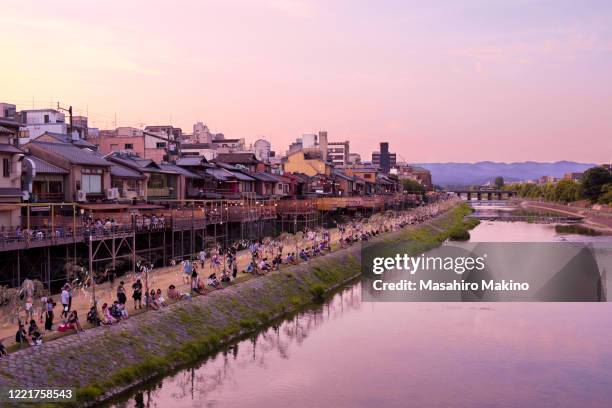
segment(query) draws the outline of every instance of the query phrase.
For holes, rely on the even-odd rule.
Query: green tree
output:
[[[500,176],[499,176],[495,178],[494,183],[497,189],[502,189],[504,185],[504,178]]]
[[[588,199],[592,202],[596,202],[602,194],[604,185],[612,183],[612,173],[608,170],[601,167],[593,167],[584,172],[582,179],[582,194],[584,198]]]
[[[612,183],[608,183],[602,187],[602,193],[598,199],[598,203],[603,204],[612,205]]]
[[[424,193],[427,189],[421,184],[417,181],[410,179],[403,179],[402,182],[403,188],[405,192],[414,193]]]
[[[553,200],[566,203],[579,200],[581,198],[580,191],[580,185],[576,182],[572,180],[563,179],[558,182],[555,187],[554,190]]]

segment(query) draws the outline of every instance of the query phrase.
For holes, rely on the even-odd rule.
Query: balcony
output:
[[[49,203],[64,202],[65,196],[63,192],[56,193],[44,192],[39,193],[32,193],[32,202]]]
[[[162,187],[156,188],[148,187],[147,192],[147,197],[150,198],[161,198],[172,199],[176,198],[176,194],[174,188],[170,187]]]

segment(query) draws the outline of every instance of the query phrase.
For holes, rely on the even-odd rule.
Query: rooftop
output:
[[[106,160],[99,154],[88,150],[79,148],[72,144],[62,143],[44,142],[35,140],[28,145],[32,147],[41,149],[50,153],[61,157],[73,164],[99,166],[109,166],[112,164]]]
[[[52,164],[42,159],[35,156],[30,155],[25,158],[33,163],[35,171],[38,175],[40,173],[45,174],[66,174],[70,173],[66,170]]]

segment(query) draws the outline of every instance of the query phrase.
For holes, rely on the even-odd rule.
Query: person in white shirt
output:
[[[62,317],[67,318],[70,310],[70,294],[67,287],[66,284],[63,288],[60,296],[62,305],[63,307],[61,315]]]

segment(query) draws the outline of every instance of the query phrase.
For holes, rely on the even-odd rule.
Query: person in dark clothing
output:
[[[54,311],[53,311],[56,304],[50,296],[47,300],[46,309],[45,326],[45,330],[50,331],[52,330],[54,315]]]
[[[140,279],[136,279],[138,280],[132,285],[133,293],[132,297],[133,297],[135,304],[135,309],[142,309],[142,284]]]
[[[15,338],[15,342],[21,346],[23,343],[27,343],[28,341],[27,334],[24,325],[23,325],[20,320],[18,330],[16,333]]]
[[[124,281],[120,281],[120,283],[117,289],[117,299],[119,304],[124,305],[125,305],[127,301],[127,297],[125,292]]]

